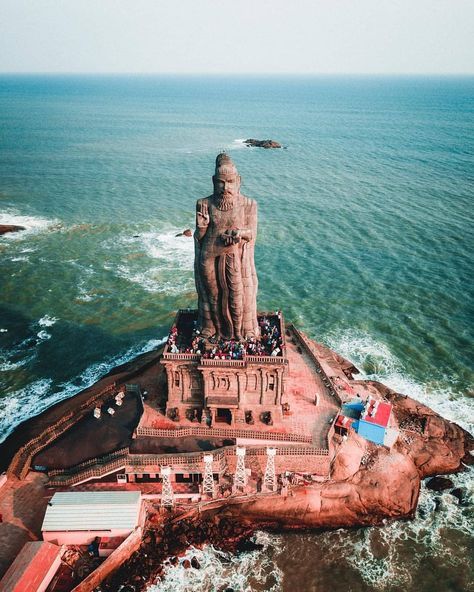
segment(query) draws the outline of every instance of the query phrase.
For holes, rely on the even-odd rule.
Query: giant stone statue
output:
[[[213,177],[214,191],[211,196],[198,200],[196,206],[195,259],[195,278],[198,295],[198,324],[203,338],[240,340],[258,336],[259,331],[256,308],[257,278],[254,261],[254,248],[257,230],[257,205],[255,201],[244,196],[240,192],[241,179],[234,164],[228,155],[221,153],[216,158],[215,173]]]

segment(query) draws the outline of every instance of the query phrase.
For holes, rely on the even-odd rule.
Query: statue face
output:
[[[214,189],[214,193],[217,197],[222,198],[227,198],[231,199],[235,197],[239,194],[240,186],[240,176],[236,175],[220,175],[218,176],[213,176]]]

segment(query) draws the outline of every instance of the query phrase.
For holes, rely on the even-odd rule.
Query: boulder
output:
[[[449,493],[453,496],[458,499],[459,505],[463,506],[467,506],[470,505],[469,496],[468,492],[466,488],[462,488],[458,487],[460,488],[455,488],[450,491]]]
[[[442,491],[453,487],[453,482],[447,477],[436,476],[428,480],[426,486],[427,488],[434,491]]]
[[[21,231],[26,229],[25,227],[17,225],[6,225],[0,224],[0,235],[2,235],[8,233]]]
[[[267,149],[271,149],[282,148],[281,144],[273,140],[268,139],[268,140],[247,139],[244,143],[249,147],[259,147]]]
[[[192,237],[193,235],[192,230],[188,228],[189,229],[186,229],[182,232],[175,235],[175,237],[182,237],[180,236]]]

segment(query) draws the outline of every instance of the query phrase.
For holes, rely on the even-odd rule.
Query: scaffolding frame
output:
[[[276,481],[275,466],[276,447],[267,447],[266,451],[267,459],[265,472],[263,482],[263,486],[266,491],[275,491],[277,483]]]
[[[237,460],[236,469],[234,477],[234,490],[240,489],[244,489],[246,485],[247,481],[247,475],[246,471],[245,462],[246,448],[237,446],[236,451],[236,456]]]
[[[162,485],[161,506],[170,508],[174,506],[174,495],[170,478],[171,472],[171,466],[161,466],[160,470],[160,474],[162,479]]]
[[[213,454],[205,454],[203,458],[204,462],[204,473],[202,491],[203,489],[203,494],[206,494],[214,498],[215,490],[215,486],[213,474]]]

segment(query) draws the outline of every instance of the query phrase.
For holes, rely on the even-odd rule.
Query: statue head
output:
[[[214,191],[214,195],[216,199],[217,205],[220,209],[229,209],[233,207],[233,202],[240,192],[240,186],[241,180],[236,167],[229,156],[225,153],[221,153],[216,157],[215,173],[213,177]]]

